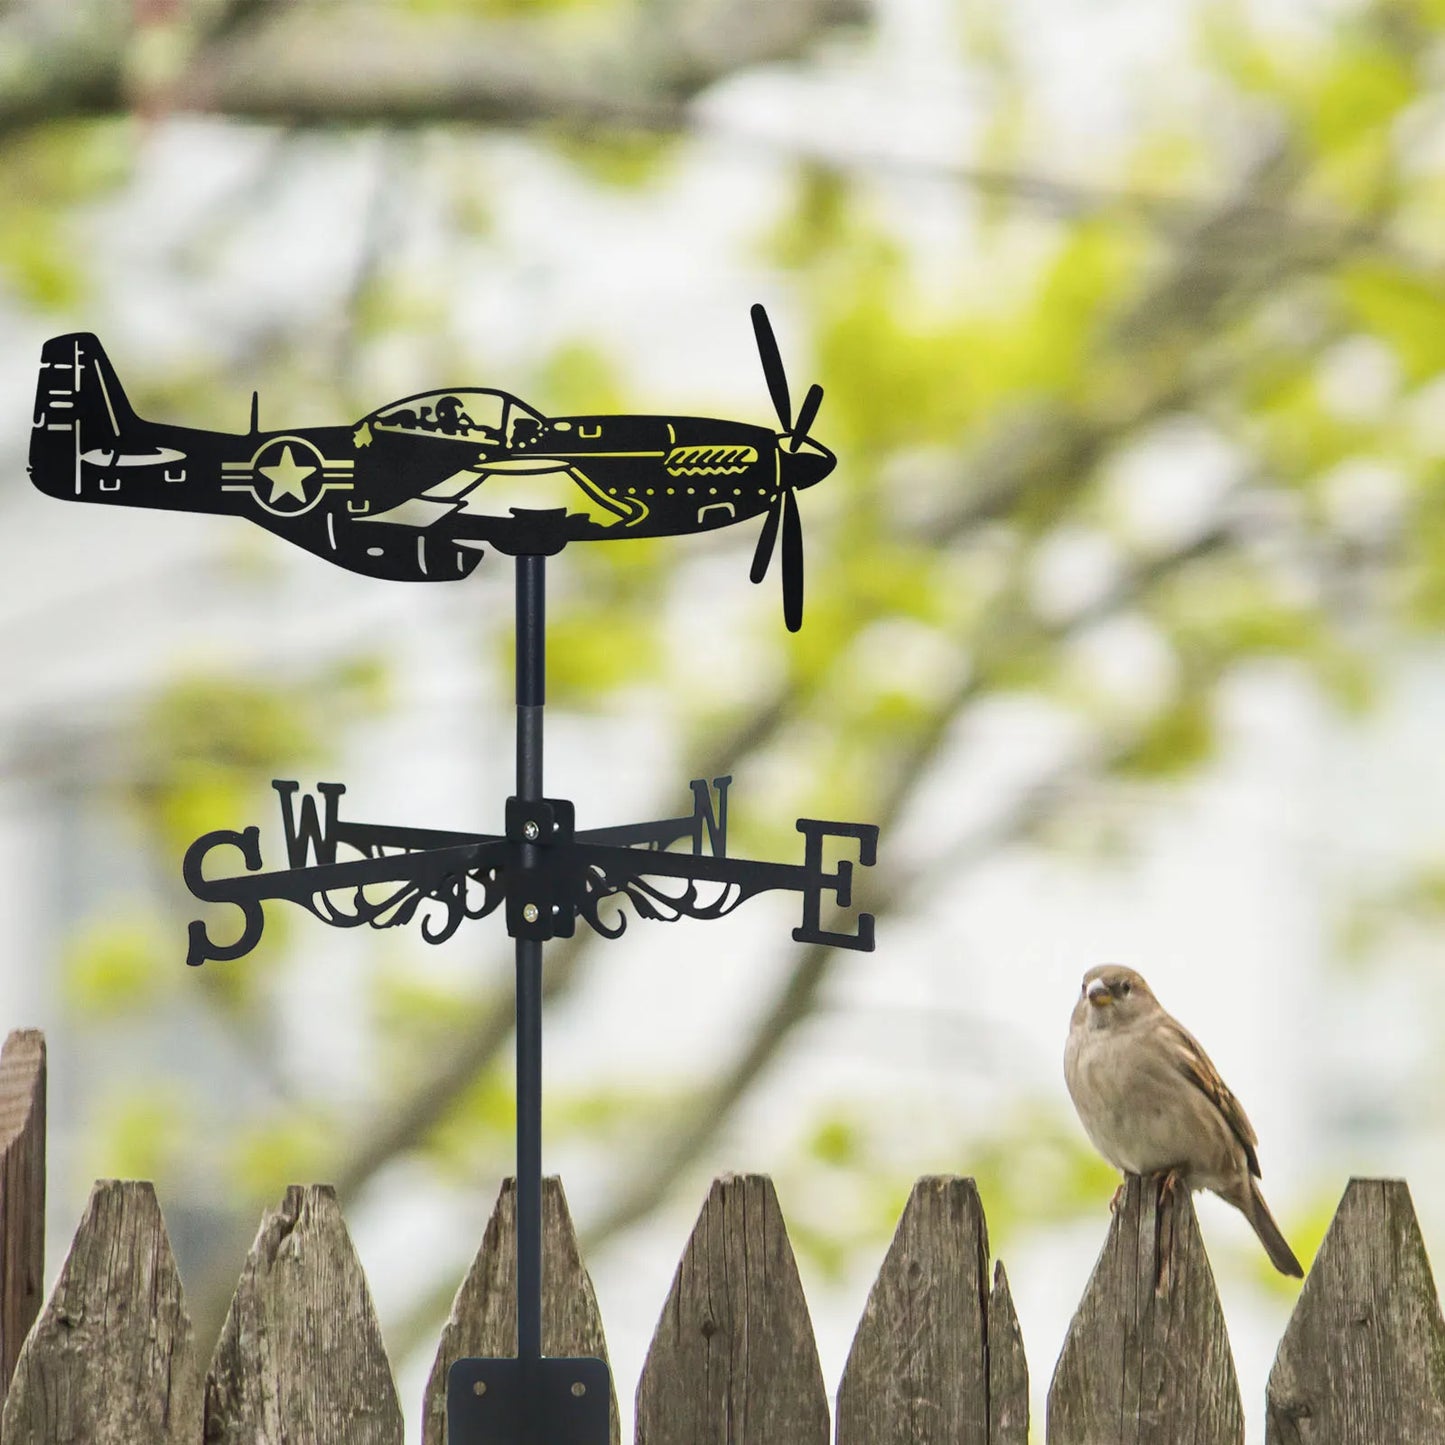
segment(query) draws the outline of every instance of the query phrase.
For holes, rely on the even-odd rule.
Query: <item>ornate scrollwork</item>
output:
[[[299,901],[310,913],[331,926],[350,928],[365,925],[377,929],[407,926],[426,904],[438,905],[422,912],[420,930],[424,941],[436,945],[450,938],[465,919],[480,919],[499,907],[505,895],[500,866],[496,861],[468,869],[444,866],[427,870],[424,863],[412,877],[386,883],[318,891]],[[383,846],[363,850],[365,857],[407,856],[412,850],[387,851]],[[440,909],[441,926],[433,926]]]
[[[628,920],[624,911],[617,914],[615,923],[609,924],[601,917],[600,906],[608,899],[626,895],[640,919],[674,922],[686,917],[703,920],[717,919],[730,913],[750,896],[750,891],[734,883],[715,884],[718,893],[709,902],[695,880],[670,878],[671,888],[638,872],[619,877],[611,875],[606,864],[592,862],[582,871],[583,886],[577,902],[578,913],[595,931],[607,938],[618,938],[625,932]],[[645,852],[638,860],[638,870],[646,869]]]

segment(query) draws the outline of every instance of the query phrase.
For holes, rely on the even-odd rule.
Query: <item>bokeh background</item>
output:
[[[51,1278],[96,1176],[154,1178],[207,1352],[261,1214],[291,1181],[334,1180],[374,1290],[413,1434],[437,1333],[512,1159],[511,946],[494,919],[430,949],[411,930],[356,937],[279,906],[247,960],[186,970],[181,853],[199,832],[257,822],[276,853],[274,777],[344,780],[348,817],[442,827],[494,827],[512,783],[512,566],[498,555],[452,587],[355,578],[236,520],[57,505],[24,474],[40,343],[70,328],[97,331],[143,416],[244,432],[255,387],[263,426],[348,423],[395,397],[442,385],[502,386],[549,413],[615,409],[771,419],[746,308],[768,304],[797,396],[816,379],[837,473],[801,498],[809,558],[806,628],[786,634],[775,583],[747,585],[755,529],[564,552],[550,567],[548,792],[574,799],[584,826],[687,811],[689,777],[732,773],[733,851],[792,860],[798,814],[879,822],[883,854],[859,890],[879,919],[875,954],[824,953],[793,945],[794,899],[758,899],[723,923],[634,924],[620,943],[584,937],[548,949],[546,1168],[562,1174],[602,1305],[624,1414],[677,1259],[714,1173],[773,1173],[810,1302],[830,1392],[911,1180],[924,1171],[974,1174],[1013,1286],[1032,1367],[1037,1435],[1050,1370],[1104,1234],[1114,1176],[1090,1153],[1064,1091],[1059,1056],[1080,974],[1100,960],[1132,963],[1203,1040],[1258,1125],[1268,1198],[1307,1261],[1350,1173],[1407,1175],[1437,1261],[1445,1238],[1442,1127],[1445,649],[1445,5],[1438,0],[415,0],[398,4],[259,0],[7,0],[0,15],[0,1021],[46,1028],[51,1057]],[[1252,1425],[1292,1299],[1237,1216],[1199,1201]]]

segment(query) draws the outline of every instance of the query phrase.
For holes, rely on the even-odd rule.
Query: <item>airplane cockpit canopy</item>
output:
[[[415,396],[380,410],[366,419],[373,430],[404,433],[417,436],[432,436],[481,444],[506,444],[510,427],[520,418],[536,418],[534,413],[506,393],[481,389],[454,389]]]

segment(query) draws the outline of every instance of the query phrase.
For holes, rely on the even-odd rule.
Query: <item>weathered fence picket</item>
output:
[[[38,1314],[42,1299],[44,1274],[45,1166],[46,1159],[45,1092],[46,1053],[43,1035],[37,1030],[16,1030],[9,1035],[0,1054],[0,1272],[0,1396],[9,1385],[23,1343]]]
[[[516,1354],[516,1180],[505,1179],[476,1257],[455,1297],[425,1391],[422,1445],[445,1445],[446,1376],[454,1360],[467,1357],[504,1357]],[[608,1358],[603,1326],[591,1280],[583,1265],[574,1228],[560,1180],[551,1175],[543,1180],[543,1273],[542,1348],[546,1356]],[[610,1403],[610,1445],[620,1445],[620,1418],[614,1389]]]
[[[991,1265],[984,1212],[973,1180],[935,1175],[916,1182],[864,1308],[837,1393],[835,1437],[806,1302],[773,1185],[765,1175],[734,1175],[715,1180],[676,1270],[636,1391],[636,1445],[870,1445],[1023,1445],[1028,1437],[1028,1365],[1002,1264]],[[263,1220],[205,1375],[155,1192],[149,1183],[102,1181],[95,1186],[54,1289],[23,1340],[0,1416],[0,1445],[400,1445],[402,1414],[364,1275],[330,1187],[295,1185]],[[1244,1439],[1239,1389],[1213,1279],[1187,1193],[1161,1198],[1155,1181],[1129,1180],[1052,1375],[1046,1437],[1052,1445],[1237,1445]],[[1438,1445],[1445,1440],[1445,1324],[1407,1186],[1401,1181],[1352,1180],[1304,1285],[1269,1378],[1266,1445]],[[32,1033],[10,1036],[0,1062],[0,1299],[39,1298],[38,1213],[43,1204],[44,1041]],[[515,1188],[506,1180],[440,1341],[423,1404],[423,1445],[444,1445],[445,1378],[452,1361],[468,1355],[505,1356],[515,1351]],[[543,1347],[548,1355],[607,1355],[603,1325],[559,1180],[544,1181]],[[620,1445],[616,1397],[611,1400],[611,1441]]]
[[[204,1438],[208,1445],[270,1445],[270,1441],[343,1442],[347,1445],[403,1445],[403,1417],[369,1290],[331,1186],[292,1186],[278,1209],[266,1214],[246,1262],[217,1344],[206,1383]]]
[[[990,1406],[988,1442],[992,1445],[1025,1445],[1029,1434],[1029,1376],[1022,1335],[1002,1260],[995,1264],[993,1282],[988,1304],[989,1333],[988,1337]]]
[[[0,1439],[7,1445],[137,1445],[201,1445],[203,1400],[200,1362],[177,1268],[151,1183],[97,1181],[54,1290],[22,1348],[0,1422]]]
[[[1243,1445],[1243,1412],[1224,1319],[1191,1200],[1182,1188],[1162,1200],[1156,1182],[1129,1177],[1110,1224],[1106,1242],[1069,1330],[1048,1393],[1047,1441],[1052,1445]]]
[[[1317,1441],[1389,1441],[1391,1445],[1438,1445],[1445,1440],[1445,1323],[1409,1190],[1404,1180],[1351,1180],[1308,1275],[1278,1351],[1267,1389],[1267,1445],[1308,1445]]]
[[[843,1373],[837,1396],[836,1445],[915,1445],[922,1442],[956,1445],[1027,1445],[1028,1377],[1020,1333],[1001,1264],[989,1289],[987,1228],[973,1180],[930,1175],[917,1181],[902,1214],[893,1241],[869,1295]]]
[[[636,1398],[636,1443],[642,1445],[828,1445],[830,1431],[828,1403],[807,1306],[771,1179],[762,1175],[731,1175],[715,1180],[679,1264],[642,1371]]]

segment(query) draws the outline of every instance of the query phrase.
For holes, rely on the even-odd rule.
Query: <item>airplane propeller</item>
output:
[[[788,467],[781,465],[778,492],[765,517],[749,573],[753,583],[760,583],[767,573],[780,532],[782,537],[782,582],[785,624],[791,632],[801,628],[803,605],[803,548],[800,516],[795,494],[798,477],[788,480]],[[759,355],[767,386],[787,443],[787,454],[795,454],[800,446],[811,441],[809,435],[823,398],[823,389],[817,383],[811,385],[795,418],[792,413],[788,384],[777,342],[764,306],[757,304],[750,308]]]

